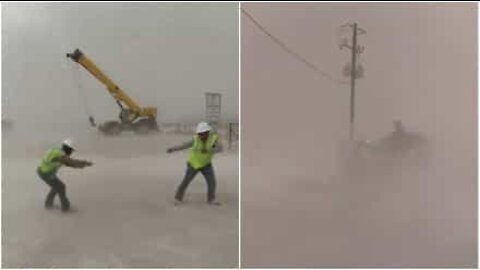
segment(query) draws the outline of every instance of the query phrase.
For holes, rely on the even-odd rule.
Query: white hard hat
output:
[[[212,129],[210,125],[206,122],[201,122],[197,125],[196,132],[197,133],[203,133],[211,130]]]
[[[66,139],[63,141],[63,145],[67,146],[73,149],[76,149],[76,146],[72,139],[68,138],[69,139]]]

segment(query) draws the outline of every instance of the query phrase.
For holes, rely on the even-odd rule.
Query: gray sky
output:
[[[87,109],[100,121],[117,119],[118,109],[113,100],[99,83],[81,68],[66,58],[65,54],[79,48],[121,87],[142,106],[158,106],[160,121],[174,121],[178,120],[197,121],[203,118],[205,109],[204,91],[216,91],[223,94],[223,118],[234,122],[238,115],[238,5],[234,3],[185,3],[181,4],[149,3],[59,3],[28,4],[6,3],[2,5],[2,104],[4,117],[20,122],[36,123],[86,121],[86,110],[73,75],[76,71],[87,100]]]

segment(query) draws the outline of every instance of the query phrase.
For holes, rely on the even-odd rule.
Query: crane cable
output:
[[[95,127],[96,125],[95,121],[93,117],[90,109],[88,105],[87,100],[86,94],[84,90],[84,88],[81,82],[81,80],[79,76],[79,69],[78,65],[73,67],[73,64],[71,69],[72,73],[72,77],[76,87],[79,93],[80,99],[81,97],[83,107],[89,118],[88,117],[91,126]]]

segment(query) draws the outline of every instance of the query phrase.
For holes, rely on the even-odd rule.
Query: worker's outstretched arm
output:
[[[185,150],[191,148],[193,144],[193,139],[192,141],[186,142],[184,144],[172,147],[167,149],[167,152],[170,153],[177,151]]]
[[[93,163],[89,161],[79,160],[71,158],[70,157],[65,155],[66,156],[62,156],[59,161],[63,163],[66,166],[76,168],[82,168],[93,165]]]

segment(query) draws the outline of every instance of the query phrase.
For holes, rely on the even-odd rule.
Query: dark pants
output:
[[[62,211],[68,211],[70,208],[70,203],[66,195],[66,187],[64,183],[55,175],[57,174],[45,174],[39,171],[37,171],[37,172],[40,177],[46,184],[50,186],[50,191],[47,196],[45,202],[45,207],[49,207],[48,208],[53,206],[54,199],[56,195],[58,195],[60,199]]]
[[[210,164],[197,170],[193,168],[190,164],[187,163],[187,167],[186,171],[185,176],[182,182],[179,186],[176,193],[175,197],[178,201],[182,201],[187,187],[192,181],[198,172],[201,172],[205,179],[207,183],[207,201],[212,203],[215,199],[215,195],[216,183],[214,171],[212,165]]]

